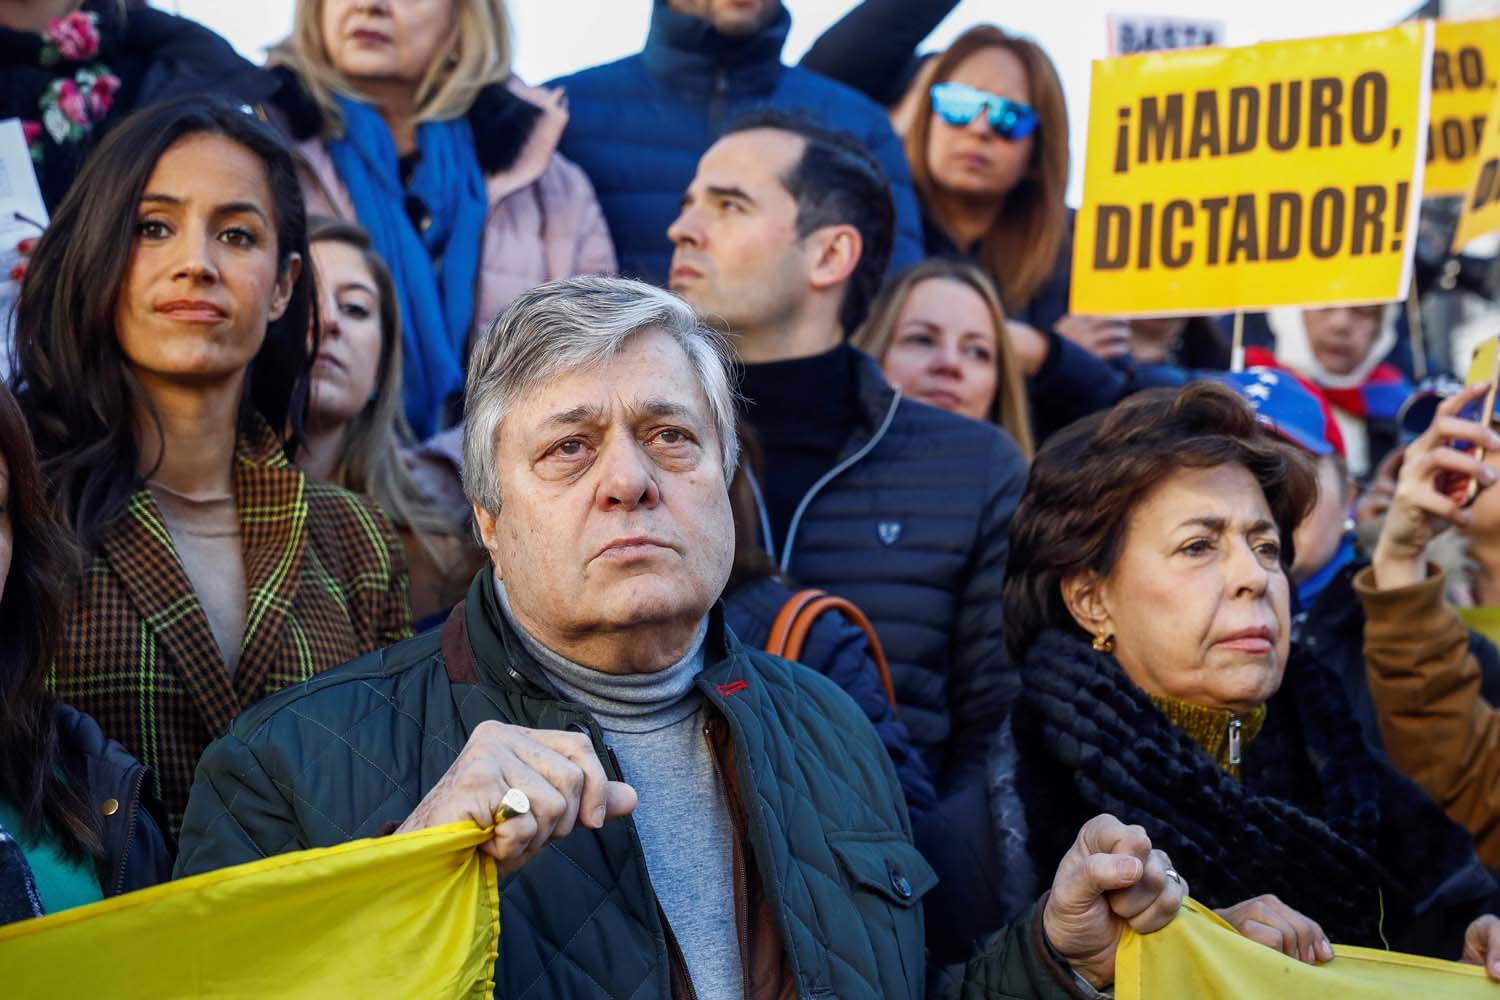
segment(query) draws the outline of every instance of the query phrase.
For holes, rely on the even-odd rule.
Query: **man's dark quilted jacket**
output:
[[[179,877],[282,852],[363,838],[405,818],[452,763],[472,730],[485,720],[589,732],[611,777],[618,777],[595,722],[578,706],[564,702],[506,625],[483,573],[449,626],[375,653],[279,693],[242,715],[203,757],[189,804],[177,871]],[[747,839],[799,997],[918,998],[924,985],[921,895],[932,886],[933,873],[910,843],[909,827],[892,763],[863,714],[840,689],[812,671],[742,647],[715,613],[701,690],[732,736],[737,791],[747,810]],[[667,998],[673,996],[669,947],[633,822],[622,818],[597,831],[581,828],[553,844],[502,884],[502,935],[494,995],[507,998]],[[1061,969],[1048,961],[1034,923],[1027,919],[995,937],[948,991],[953,997],[1066,997]],[[469,660],[474,682],[455,683],[446,660]]]
[[[903,720],[941,795],[984,782],[983,769],[1015,683],[1004,653],[1001,593],[1007,558],[1009,523],[1027,478],[1027,462],[1011,438],[993,424],[972,420],[897,395],[873,360],[862,354],[856,367],[862,415],[833,470],[813,485],[798,507],[779,552],[766,529],[763,543],[782,573],[802,586],[821,588],[854,601],[872,621],[889,661]]]

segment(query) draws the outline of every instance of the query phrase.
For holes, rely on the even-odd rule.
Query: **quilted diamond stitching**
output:
[[[362,683],[375,695],[384,699],[396,714],[408,720],[422,732],[425,738],[435,740],[456,757],[461,751],[441,735],[427,731],[422,721],[407,711],[397,699],[378,690],[366,679]]]
[[[524,908],[518,906],[515,911],[526,920],[531,932],[552,946],[552,953],[535,978],[520,992],[522,1000],[532,992],[547,976],[558,961],[565,961],[597,987],[605,997],[616,996],[600,983],[575,959],[567,952],[567,947],[595,921],[606,906],[613,906],[622,916],[630,917],[614,897],[623,895],[623,888],[618,884],[610,888],[599,887],[604,893],[599,901],[578,924],[573,934],[564,942],[557,942],[544,933],[529,917]],[[629,995],[634,995],[642,984],[651,980],[653,971],[649,967],[642,981],[632,988]]]
[[[344,733],[340,733],[323,723],[302,713],[293,705],[288,708],[289,714],[306,723],[322,730],[344,745],[358,758],[381,775],[389,784],[398,789],[402,788],[401,783],[373,759],[352,743]],[[350,731],[358,727],[351,727]]]

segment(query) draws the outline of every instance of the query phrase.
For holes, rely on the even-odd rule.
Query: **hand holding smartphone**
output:
[[[1487,389],[1483,395],[1470,402],[1458,414],[1459,418],[1486,425],[1492,429],[1500,429],[1500,423],[1496,419],[1497,386],[1500,386],[1500,336],[1482,342],[1475,350],[1465,381],[1465,386],[1487,385]],[[1438,491],[1460,506],[1465,508],[1473,504],[1482,486],[1475,477],[1458,472],[1444,471],[1438,474],[1435,484]],[[1484,461],[1487,452],[1484,446],[1461,440],[1451,441],[1451,447],[1464,451],[1472,451],[1478,461]]]

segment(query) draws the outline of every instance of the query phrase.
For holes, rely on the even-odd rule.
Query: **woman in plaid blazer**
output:
[[[344,490],[310,481],[286,459],[300,438],[317,331],[304,211],[292,159],[272,132],[250,114],[197,97],[148,109],[123,122],[101,143],[35,249],[16,312],[17,385],[56,499],[88,555],[75,585],[63,646],[48,675],[53,692],[83,710],[152,769],[173,830],[179,825],[198,756],[239,712],[273,690],[410,635],[407,571],[401,543],[377,506]]]

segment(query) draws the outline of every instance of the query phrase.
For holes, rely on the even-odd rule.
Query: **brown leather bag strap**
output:
[[[804,589],[794,594],[787,600],[778,613],[773,623],[770,635],[764,650],[772,655],[794,660],[796,657],[787,653],[787,643],[793,626],[803,608],[812,601],[826,595],[823,591],[815,589]],[[800,654],[801,650],[800,645],[796,652]]]
[[[877,667],[887,699],[894,713],[900,716],[896,695],[887,660],[875,629],[865,614],[852,601],[815,589],[807,589],[793,595],[777,615],[766,648],[766,652],[794,661],[799,659],[813,624],[822,614],[832,611],[837,612],[865,632],[870,653]]]

